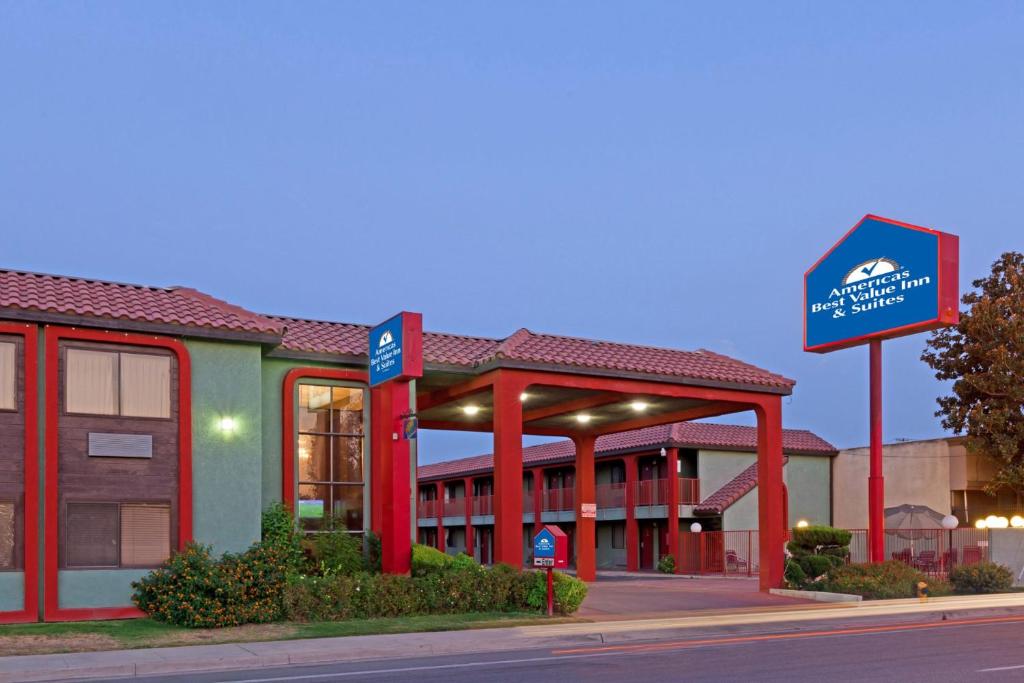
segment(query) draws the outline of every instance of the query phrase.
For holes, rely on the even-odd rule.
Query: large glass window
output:
[[[135,417],[170,418],[170,392],[171,358],[164,355],[101,351],[71,348],[67,350],[65,367],[66,383],[65,403],[67,413]]]
[[[363,532],[364,466],[364,389],[323,385],[299,384],[297,449],[299,494],[298,513],[301,528],[311,531],[317,531],[335,528],[356,532]]]
[[[17,410],[17,373],[16,344],[8,342],[0,342],[0,410]]]

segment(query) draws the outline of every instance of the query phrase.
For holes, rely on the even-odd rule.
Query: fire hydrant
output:
[[[924,581],[919,581],[916,586],[917,590],[917,596],[921,602],[926,602],[929,596],[929,591],[928,584]]]

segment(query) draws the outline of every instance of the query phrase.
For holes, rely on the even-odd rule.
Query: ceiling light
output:
[[[473,416],[479,413],[481,407],[474,405],[465,405],[462,409],[465,414],[469,416]]]
[[[521,393],[519,397],[521,402],[525,402],[530,397],[528,393],[524,392],[522,393]]]
[[[641,401],[634,401],[630,403],[630,407],[637,412],[643,412],[649,407],[648,403]]]
[[[585,424],[591,421],[591,417],[589,414],[576,414],[576,420],[580,423]]]

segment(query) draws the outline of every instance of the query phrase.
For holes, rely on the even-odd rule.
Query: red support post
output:
[[[436,483],[436,505],[437,527],[437,540],[436,545],[438,550],[442,552],[446,552],[445,534],[443,521],[444,515],[444,500],[445,484],[441,480]]]
[[[543,526],[542,520],[544,496],[544,472],[543,468],[533,468],[533,503],[534,523],[533,536],[540,532]]]
[[[591,506],[596,505],[594,450],[596,437],[587,435],[573,438],[576,449],[575,461],[576,469],[576,562],[577,578],[588,582],[596,580],[596,518],[582,515],[583,505]]]
[[[465,553],[471,557],[475,557],[475,541],[473,533],[472,517],[473,513],[473,480],[470,476],[463,479],[464,486],[465,522]]]
[[[376,388],[380,395],[380,401],[375,404],[382,412],[375,418],[390,426],[386,439],[380,444],[383,487],[385,496],[382,502],[382,572],[392,574],[409,574],[411,561],[411,506],[410,441],[400,438],[402,416],[410,413],[410,383],[406,380],[395,380]]]
[[[638,477],[638,463],[636,454],[631,454],[624,457],[626,490],[625,497],[626,514],[625,541],[627,560],[627,571],[639,571],[639,531],[636,516],[636,492]]]
[[[871,562],[884,562],[884,490],[882,430],[882,357],[880,340],[873,340],[869,343],[870,363],[870,445],[868,493],[868,511],[869,557]]]
[[[520,568],[523,564],[522,511],[522,409],[520,395],[524,386],[499,372],[493,388],[493,404],[494,422],[493,427],[494,451],[494,512],[495,518],[494,561]]]
[[[666,478],[668,483],[667,512],[667,528],[668,552],[673,558],[678,558],[679,546],[679,507],[680,489],[679,468],[678,447],[666,448],[667,467]],[[682,568],[677,565],[675,573],[680,573]]]
[[[784,562],[785,524],[783,520],[783,457],[781,397],[765,397],[755,407],[757,418],[758,451],[759,543],[760,589],[765,592],[772,588],[781,588],[783,583]]]

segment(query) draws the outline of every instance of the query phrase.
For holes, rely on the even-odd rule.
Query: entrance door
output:
[[[640,523],[640,570],[654,570],[654,528],[653,524],[647,523]]]
[[[491,551],[492,545],[492,531],[490,527],[482,527],[477,529],[476,535],[477,541],[477,547],[479,552],[480,564],[484,565],[488,565],[492,563]]]

